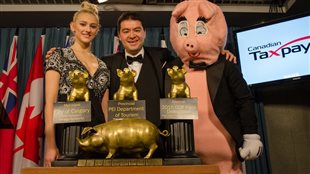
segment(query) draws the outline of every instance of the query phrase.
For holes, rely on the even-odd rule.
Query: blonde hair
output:
[[[73,20],[74,21],[76,21],[77,17],[80,13],[88,13],[93,14],[96,18],[98,22],[99,25],[99,17],[98,6],[87,1],[84,1],[81,3],[80,10],[78,10],[78,11],[74,13]]]

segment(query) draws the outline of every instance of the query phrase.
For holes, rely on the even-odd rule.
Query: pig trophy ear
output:
[[[85,127],[82,132],[81,134],[82,136],[86,134],[96,132],[96,130],[92,127]]]
[[[136,72],[135,70],[131,70],[131,72],[133,76],[134,77],[135,77],[137,73]]]
[[[167,72],[168,72],[172,70],[171,68],[167,68]]]
[[[90,75],[85,71],[83,73],[83,77],[86,78]]]
[[[174,66],[171,68],[175,71],[176,71],[180,68],[178,66]]]
[[[170,68],[167,68],[168,75],[171,76],[173,72],[174,71]]]
[[[74,75],[74,71],[69,71],[69,77],[72,79]]]
[[[123,73],[124,72],[120,69],[117,69],[117,75],[120,77],[122,77]]]
[[[186,70],[184,66],[181,66],[183,67],[179,70],[184,74],[186,74]]]

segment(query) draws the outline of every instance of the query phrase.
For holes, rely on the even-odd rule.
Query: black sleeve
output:
[[[225,71],[224,73],[230,89],[235,101],[235,106],[240,118],[242,129],[242,133],[244,134],[248,134],[257,133],[257,126],[258,128],[257,121],[254,103],[254,98],[251,92],[238,67],[234,63],[227,61],[225,63]]]

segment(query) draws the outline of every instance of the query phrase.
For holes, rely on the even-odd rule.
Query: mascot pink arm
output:
[[[242,173],[240,157],[245,160],[257,158],[262,152],[263,145],[257,132],[257,122],[254,110],[254,101],[241,74],[231,62],[226,61],[222,61],[221,54],[225,53],[224,47],[225,47],[227,35],[227,26],[224,15],[218,6],[205,0],[190,0],[179,3],[172,12],[170,23],[170,40],[173,48],[184,65],[187,71],[186,80],[191,90],[191,96],[198,98],[198,110],[199,118],[194,120],[195,142],[195,148],[196,152],[205,164],[216,164],[220,167],[221,173]],[[239,110],[234,107],[237,103]],[[231,111],[225,109],[231,107]],[[200,69],[197,65],[202,65]]]

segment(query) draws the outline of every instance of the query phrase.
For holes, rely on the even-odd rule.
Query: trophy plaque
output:
[[[190,96],[190,90],[189,86],[185,83],[185,75],[186,71],[184,67],[179,69],[177,66],[175,66],[166,70],[171,79],[171,87],[167,98],[160,100],[160,109],[161,119],[165,120],[165,128],[172,134],[167,139],[164,144],[166,152],[166,157],[164,160],[165,165],[186,165],[201,164],[201,160],[197,157],[195,153],[194,142],[194,136],[193,119],[198,119],[197,103],[197,99]]]
[[[128,68],[124,68],[123,70],[117,69],[117,74],[120,79],[120,85],[118,90],[113,96],[113,100],[109,100],[108,103],[108,120],[130,118],[141,118],[145,119],[146,118],[145,113],[145,101],[143,100],[138,100],[138,91],[136,87],[135,86],[134,78],[136,75],[136,71],[132,70]]]
[[[134,118],[141,118],[145,119],[146,118],[145,113],[145,101],[143,100],[136,100],[138,101],[130,100],[109,100],[108,103],[108,120],[110,121],[114,119]]]
[[[53,116],[53,120],[55,125],[56,133],[56,142],[58,149],[59,147],[60,156],[57,160],[52,162],[52,166],[76,166],[78,156],[80,152],[78,142],[76,141],[76,137],[80,137],[83,128],[83,124],[91,121],[91,103],[89,100],[89,91],[86,85],[86,81],[89,73],[76,70],[69,72],[69,77],[71,80],[72,87],[70,92],[67,96],[67,102],[58,102],[54,104]]]

